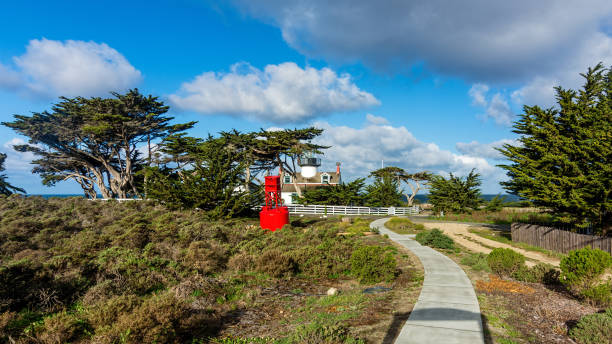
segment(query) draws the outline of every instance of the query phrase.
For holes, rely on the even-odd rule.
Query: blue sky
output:
[[[164,99],[171,107],[170,113],[179,122],[194,120],[200,121],[190,134],[200,136],[234,128],[244,131],[275,127],[298,127],[313,125],[326,129],[319,142],[333,146],[323,158],[328,168],[341,161],[345,181],[366,175],[382,162],[415,171],[465,174],[475,167],[482,175],[484,193],[498,193],[505,173],[494,165],[503,163],[492,148],[515,140],[510,126],[524,104],[554,105],[552,85],[576,88],[582,83],[578,74],[600,61],[612,64],[611,3],[606,1],[555,1],[499,3],[475,0],[458,3],[451,1],[374,1],[231,1],[180,0],[176,1],[52,1],[6,2],[0,12],[0,121],[10,121],[13,115],[46,110],[60,96],[98,96],[135,87]],[[41,185],[39,177],[31,174],[30,155],[13,152],[11,145],[25,140],[6,127],[0,127],[0,151],[8,154],[6,170],[10,182],[32,193],[80,193],[75,183],[64,182],[51,189]]]

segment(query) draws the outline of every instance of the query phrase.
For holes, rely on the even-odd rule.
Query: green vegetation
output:
[[[399,181],[390,173],[382,173],[380,174],[370,174],[370,176],[374,177],[374,183],[366,187],[366,196],[365,205],[372,207],[382,207],[401,206],[403,203],[401,190]]]
[[[595,344],[610,343],[612,336],[612,308],[608,308],[605,312],[592,314],[582,317],[576,326],[570,330],[569,334],[571,338],[580,344]]]
[[[489,254],[487,258],[487,262],[492,271],[497,274],[503,276],[511,276],[524,266],[525,258],[522,254],[518,253],[511,249],[507,248],[494,248]]]
[[[393,253],[382,247],[376,246],[364,246],[354,250],[350,258],[351,266],[351,272],[361,283],[370,284],[386,281],[390,281],[394,279],[396,268],[396,262]]]
[[[335,205],[356,206],[362,206],[367,196],[363,191],[365,183],[365,178],[358,178],[353,181],[348,183],[343,183],[333,187],[325,186],[307,189],[303,192],[302,197],[295,197],[296,203],[301,204]]]
[[[500,197],[500,195],[499,194],[489,201],[485,203],[485,207],[484,210],[488,212],[497,212],[502,210],[505,202],[506,196]]]
[[[402,183],[406,183],[412,192],[410,194],[406,193],[405,195],[408,206],[412,206],[415,196],[422,187],[421,183],[426,183],[430,180],[432,175],[428,172],[409,173],[400,167],[388,166],[371,172],[370,176],[378,178],[392,177],[400,187]]]
[[[532,267],[522,266],[516,271],[511,275],[515,279],[521,281],[533,283],[539,283],[549,285],[559,285],[559,272],[557,268],[550,264],[542,263],[538,263]]]
[[[0,198],[0,337],[0,341],[14,340],[21,343],[88,342],[104,343],[169,342],[196,342],[215,338],[236,309],[252,309],[287,302],[277,295],[264,295],[262,289],[287,284],[287,290],[358,276],[363,282],[395,279],[395,257],[391,249],[373,246],[372,238],[357,235],[339,236],[339,219],[321,220],[303,219],[272,234],[263,231],[251,220],[210,221],[194,210],[170,210],[153,202],[94,202],[79,198],[45,200],[38,197],[13,196]],[[346,312],[333,313],[314,311],[300,323],[305,326],[302,332],[313,336],[328,333],[326,329],[348,342],[354,339],[345,329],[347,317],[357,317],[372,297],[348,293],[332,298],[313,297],[313,308],[329,307],[318,302],[346,308]],[[290,337],[289,333],[273,334],[283,341]]]
[[[250,214],[255,206],[261,203],[261,198],[242,187],[245,182],[243,157],[234,150],[226,149],[232,141],[225,137],[215,138],[209,137],[205,140],[174,135],[166,139],[161,145],[161,150],[169,161],[181,161],[175,168],[165,167],[148,167],[143,171],[146,179],[145,192],[147,198],[159,201],[169,208],[174,209],[186,209],[197,208],[205,211],[209,217],[216,218],[222,217],[228,218]],[[248,190],[256,190],[257,186],[253,186]]]
[[[151,140],[162,139],[171,134],[182,132],[192,127],[196,122],[170,125],[172,118],[165,115],[169,108],[152,96],[145,96],[135,89],[124,94],[112,93],[113,98],[63,98],[52,107],[52,111],[34,112],[31,116],[15,115],[14,122],[2,122],[2,124],[29,138],[29,144],[14,147],[19,151],[34,153],[39,158],[33,161],[36,166],[32,171],[41,175],[43,184],[50,186],[62,180],[71,179],[79,184],[87,197],[96,198],[96,189],[106,198],[126,198],[140,195],[143,180],[136,175],[145,166],[150,166],[153,162],[153,147]],[[146,143],[149,153],[146,160],[142,158],[138,148]]]
[[[612,282],[608,281],[595,286],[585,289],[587,290],[582,291],[580,295],[590,302],[597,306],[612,306]]]
[[[594,68],[590,68],[583,76],[585,80],[584,86],[578,91],[556,87],[556,98],[558,106],[543,109],[538,106],[524,106],[524,113],[514,125],[514,133],[520,135],[517,145],[505,144],[500,151],[511,163],[499,166],[507,170],[510,180],[501,183],[510,192],[530,200],[537,206],[552,209],[560,221],[583,226],[591,224],[604,235],[612,229],[612,154],[612,101],[612,68],[606,68],[600,63]]]
[[[415,239],[422,245],[429,246],[434,248],[451,250],[455,250],[455,245],[453,240],[448,236],[438,229],[434,228],[435,229],[420,232],[417,234]]]
[[[462,264],[469,266],[475,271],[479,271],[492,272],[487,262],[487,255],[483,253],[469,253],[460,260]]]
[[[415,234],[425,230],[425,227],[421,224],[416,224],[412,222],[407,218],[393,217],[385,223],[385,226],[392,231],[398,234]]]
[[[7,177],[3,174],[0,174],[0,195],[9,195],[13,193],[18,192],[25,193],[25,190],[22,189],[14,186],[10,184],[6,181]],[[6,154],[0,153],[0,172],[1,172],[5,171],[4,164],[6,158]]]
[[[560,265],[562,273],[560,278],[561,282],[573,291],[579,293],[593,286],[612,263],[612,257],[606,252],[597,249],[585,248],[570,251],[567,256],[562,259]]]
[[[444,212],[465,213],[477,209],[481,203],[479,186],[481,185],[480,175],[473,170],[464,178],[456,177],[451,172],[448,179],[438,175],[431,176],[429,184],[430,189],[428,198],[433,207],[435,213]]]

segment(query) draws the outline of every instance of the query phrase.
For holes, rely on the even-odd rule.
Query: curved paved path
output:
[[[396,344],[420,343],[424,344],[431,343],[459,344],[484,343],[484,339],[480,309],[473,286],[463,270],[449,258],[442,254],[413,240],[407,235],[399,235],[387,229],[384,224],[389,218],[372,221],[370,228],[378,228],[381,234],[387,234],[390,239],[402,245],[411,251],[420,259],[425,271],[424,283],[419,298],[396,340]]]

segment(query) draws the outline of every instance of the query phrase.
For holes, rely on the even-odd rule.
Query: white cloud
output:
[[[366,121],[371,124],[376,125],[380,125],[389,124],[389,122],[386,118],[378,116],[368,113],[367,115],[366,113]]]
[[[465,155],[490,159],[494,159],[496,160],[503,159],[503,156],[494,148],[501,148],[505,144],[517,145],[518,141],[510,139],[503,139],[494,142],[488,143],[481,143],[474,141],[467,143],[460,142],[456,144],[456,149],[461,153]]]
[[[489,88],[486,84],[478,83],[472,86],[468,92],[469,95],[472,99],[472,104],[484,108],[485,112],[483,116],[485,120],[489,118],[493,119],[498,125],[510,126],[514,120],[515,116],[508,102],[501,93],[495,93],[489,100],[487,94]]]
[[[169,97],[171,103],[182,109],[195,111],[205,114],[226,114],[261,119],[277,123],[300,122],[319,116],[326,115],[336,112],[349,111],[380,104],[373,95],[358,88],[347,73],[339,75],[329,68],[316,69],[311,67],[302,68],[291,62],[276,65],[267,65],[262,71],[245,63],[233,65],[229,73],[206,72],[196,77],[193,81],[184,83],[179,91]]]
[[[535,75],[549,75],[565,70],[571,63],[580,62],[580,72],[588,66],[611,57],[605,53],[610,37],[602,31],[612,14],[612,2],[605,0],[587,0],[578,2],[549,0],[535,1],[526,0],[504,1],[474,0],[458,1],[436,0],[396,1],[343,0],[335,1],[268,0],[264,1],[233,0],[235,4],[249,14],[278,26],[288,44],[311,57],[331,59],[344,62],[361,61],[374,68],[391,69],[398,63],[408,66],[423,63],[428,69],[448,75],[463,77],[471,81],[496,82],[526,82]]]
[[[451,172],[458,175],[466,175],[474,167],[483,177],[483,190],[494,193],[499,192],[500,188],[498,184],[503,177],[503,171],[489,163],[485,157],[468,154],[457,154],[442,149],[434,143],[421,142],[404,126],[395,127],[390,125],[366,123],[362,128],[353,128],[346,126],[336,126],[324,121],[314,122],[315,127],[324,129],[323,134],[314,141],[320,144],[333,146],[325,151],[323,169],[333,169],[336,161],[342,162],[343,179],[350,180],[354,178],[367,176],[371,171],[380,168],[382,160],[385,166],[393,165],[401,167],[409,171],[421,171],[426,170],[440,174],[447,174]]]
[[[105,43],[100,43],[68,40],[62,41],[44,39],[38,40],[31,40],[26,48],[25,54],[13,58],[14,68],[0,66],[0,72],[9,71],[9,83],[6,82],[6,77],[0,76],[0,87],[11,90],[17,88],[21,92],[47,98],[59,96],[93,96],[106,95],[112,91],[123,91],[138,84],[142,78],[141,72],[134,68],[125,57]]]
[[[486,97],[486,93],[489,91],[489,87],[485,84],[479,83],[477,83],[473,85],[472,86],[468,92],[469,95],[472,99],[472,104],[477,106],[486,107],[487,105]]]
[[[30,164],[32,160],[36,159],[36,156],[31,152],[19,152],[13,149],[13,145],[23,145],[27,143],[27,142],[20,138],[13,138],[3,144],[3,148],[1,153],[3,153],[7,155],[4,166],[7,172],[27,172],[29,175],[29,171],[34,167]]]
[[[11,91],[16,90],[19,86],[21,82],[20,78],[19,73],[4,65],[0,63],[0,90],[4,89],[11,90]]]

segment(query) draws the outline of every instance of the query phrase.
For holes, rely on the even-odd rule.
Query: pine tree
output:
[[[429,186],[430,188],[428,197],[429,201],[434,207],[434,211],[438,212],[442,211],[460,213],[468,212],[478,208],[481,203],[481,194],[479,188],[481,184],[480,175],[473,170],[464,178],[458,177],[451,173],[448,179],[438,175],[431,176]]]
[[[524,106],[524,113],[514,125],[514,132],[520,135],[518,145],[505,144],[499,151],[512,163],[499,166],[506,169],[510,180],[501,183],[507,191],[532,201],[535,205],[551,209],[561,221],[582,226],[592,225],[603,234],[610,232],[612,202],[611,198],[612,182],[612,69],[605,69],[601,63],[594,68],[589,68],[586,74],[581,74],[585,80],[584,86],[578,91],[556,87],[557,107],[543,109],[538,106]]]
[[[402,193],[400,189],[400,185],[397,179],[393,177],[393,175],[389,173],[382,173],[384,174],[370,175],[375,177],[374,183],[366,187],[366,206],[381,207],[402,206]]]

